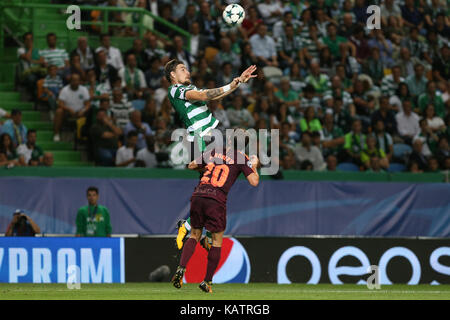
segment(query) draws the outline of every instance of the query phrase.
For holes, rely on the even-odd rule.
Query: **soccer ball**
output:
[[[231,26],[236,26],[240,25],[243,21],[245,17],[245,12],[243,8],[240,5],[236,4],[231,4],[227,6],[223,12],[223,18],[226,24],[230,25]]]

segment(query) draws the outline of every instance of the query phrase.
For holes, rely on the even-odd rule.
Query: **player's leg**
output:
[[[181,288],[184,274],[188,263],[190,259],[195,251],[196,246],[201,237],[202,233],[202,229],[192,228],[190,236],[184,245],[179,265],[172,279],[173,285],[177,288]]]
[[[179,251],[180,250],[181,250],[188,235],[191,230],[190,220],[190,216],[187,220],[179,220],[177,224],[177,230],[176,245]]]
[[[212,290],[211,286],[212,284],[212,279],[220,260],[222,243],[223,241],[223,237],[224,231],[219,232],[211,233],[212,237],[212,245],[209,251],[208,256],[207,271],[203,282],[199,286],[202,291],[210,293]]]

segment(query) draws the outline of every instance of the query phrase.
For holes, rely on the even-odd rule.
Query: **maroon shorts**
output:
[[[194,196],[191,198],[190,217],[191,226],[196,229],[202,229],[203,227],[207,230],[213,233],[225,231],[226,227],[226,206],[215,200],[210,198]]]

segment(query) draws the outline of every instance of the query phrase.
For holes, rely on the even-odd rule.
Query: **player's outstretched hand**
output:
[[[240,82],[244,83],[248,82],[251,78],[257,77],[258,76],[253,74],[256,70],[257,69],[256,65],[253,65],[249,67],[241,74],[240,78],[239,76]]]

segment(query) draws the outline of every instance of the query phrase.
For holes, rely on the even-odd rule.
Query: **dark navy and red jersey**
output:
[[[225,205],[227,200],[227,195],[232,186],[240,174],[242,172],[246,177],[255,172],[248,156],[239,151],[231,151],[231,149],[224,149],[222,153],[212,151],[210,155],[204,161],[196,160],[197,164],[206,171],[204,173],[192,196],[211,198]],[[241,164],[237,164],[239,160]]]

